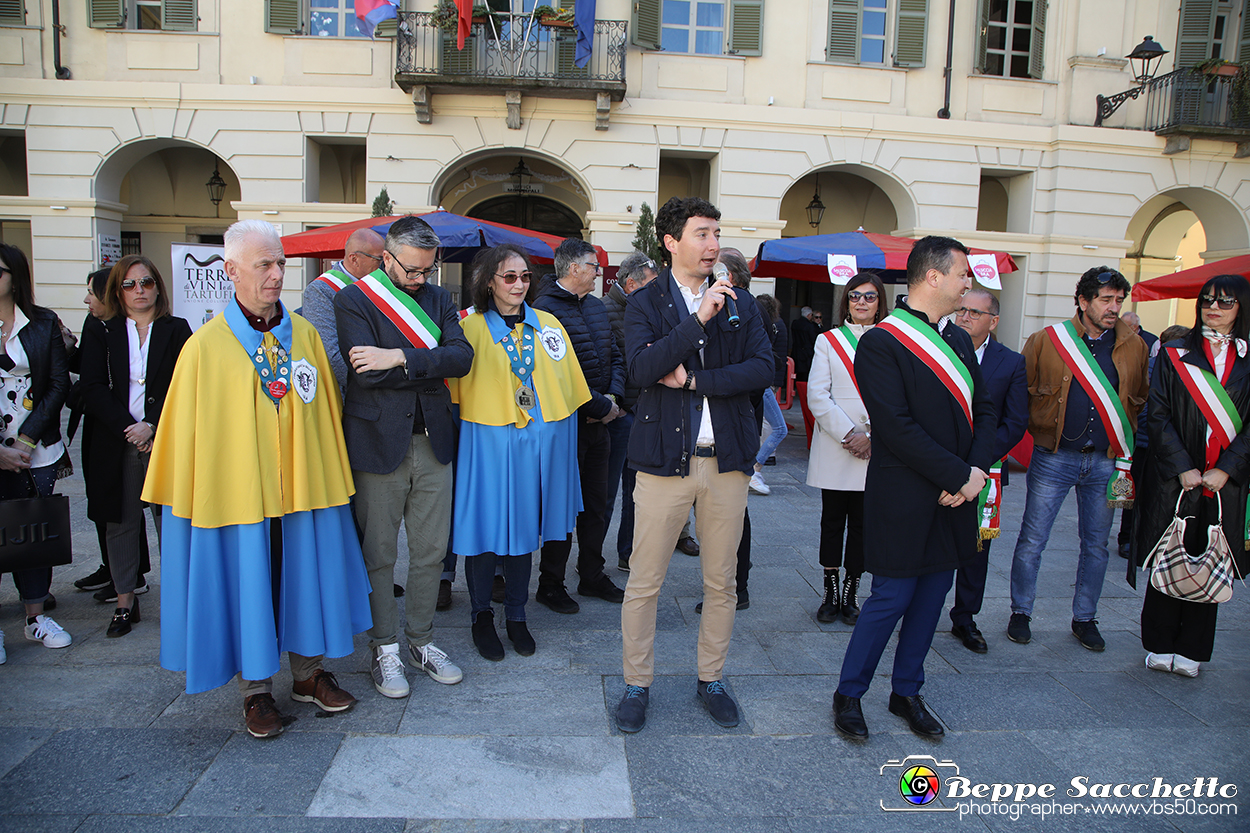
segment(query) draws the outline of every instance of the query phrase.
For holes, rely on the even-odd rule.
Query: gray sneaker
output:
[[[371,665],[371,673],[376,690],[385,697],[396,699],[406,698],[409,694],[409,685],[406,679],[403,663],[400,658],[398,642],[389,644],[381,645],[374,649]]]
[[[456,684],[462,680],[463,674],[460,668],[450,661],[447,654],[430,642],[429,644],[420,647],[409,644],[409,661],[413,667],[424,671],[436,682],[448,685]]]

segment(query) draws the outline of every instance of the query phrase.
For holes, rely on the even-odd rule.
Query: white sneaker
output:
[[[379,646],[374,650],[371,666],[372,677],[376,690],[385,697],[397,699],[409,697],[409,685],[406,679],[403,663],[399,655],[398,642]]]
[[[71,636],[51,618],[42,614],[37,616],[35,622],[25,627],[25,637],[32,641],[41,641],[46,648],[61,648],[68,647],[72,641]]]
[[[751,475],[749,486],[749,490],[757,494],[764,495],[769,495],[771,490],[769,486],[764,481],[760,472],[756,472]]]
[[[1193,678],[1198,676],[1200,668],[1200,663],[1186,658],[1179,654],[1175,654],[1173,660],[1171,669],[1173,673]]]
[[[7,653],[5,649],[4,642],[4,634],[2,630],[0,630],[0,664],[4,664],[7,660]]]
[[[447,654],[430,642],[429,644],[419,647],[409,644],[410,663],[416,668],[423,670],[436,682],[448,685],[456,684],[462,680],[463,676],[462,670],[448,659]]]
[[[1150,652],[1146,656],[1145,661],[1145,665],[1148,669],[1169,672],[1173,670],[1174,654],[1161,654]]]

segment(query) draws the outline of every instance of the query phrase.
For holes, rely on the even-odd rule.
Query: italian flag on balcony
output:
[[[360,22],[361,31],[367,31],[372,39],[378,24],[386,20],[397,18],[397,10],[398,0],[354,0],[355,14]]]

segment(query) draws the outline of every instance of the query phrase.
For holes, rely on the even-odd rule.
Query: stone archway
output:
[[[528,149],[496,149],[467,155],[448,165],[432,185],[431,203],[461,215],[480,217],[562,236],[582,236],[587,213],[593,209],[593,199],[586,183],[558,161]],[[521,162],[530,173],[526,181],[519,186],[513,173]],[[532,206],[523,205],[526,200],[533,200]],[[579,224],[571,234],[573,223]],[[503,218],[509,213],[513,220]]]

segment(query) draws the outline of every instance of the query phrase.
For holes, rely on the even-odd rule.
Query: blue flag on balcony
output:
[[[594,31],[596,18],[596,0],[577,0],[574,13],[577,36],[575,55],[575,65],[580,68],[588,64],[592,55]]]
[[[385,20],[397,18],[397,8],[398,0],[354,0],[354,10],[359,22],[358,26],[361,31],[367,32],[372,39],[378,24]]]

